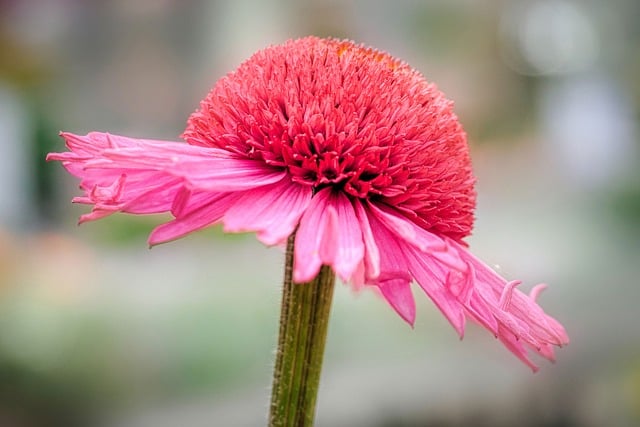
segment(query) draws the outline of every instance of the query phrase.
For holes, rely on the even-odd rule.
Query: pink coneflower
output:
[[[462,337],[467,317],[485,327],[526,364],[536,369],[528,354],[529,349],[552,361],[554,348],[570,341],[562,326],[535,302],[542,286],[538,285],[527,295],[517,290],[518,281],[507,281],[470,253],[463,240],[472,230],[475,201],[474,181],[465,133],[452,109],[453,105],[432,83],[406,64],[384,53],[345,41],[309,37],[261,50],[218,82],[189,119],[182,142],[146,140],[93,132],[85,136],[62,133],[70,152],[49,154],[48,160],[59,160],[70,173],[80,178],[84,195],[73,201],[93,205],[92,212],[81,217],[80,222],[94,220],[116,212],[139,214],[170,212],[174,219],[157,227],[148,238],[152,246],[221,222],[227,232],[256,232],[259,240],[268,245],[282,244],[295,233],[293,281],[310,282],[326,264],[344,281],[358,287],[375,286],[404,321],[414,324],[415,306],[411,282],[416,281]]]

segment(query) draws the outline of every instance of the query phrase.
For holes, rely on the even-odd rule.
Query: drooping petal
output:
[[[448,248],[446,240],[416,225],[410,220],[387,206],[370,202],[368,206],[372,214],[376,216],[386,227],[405,241],[423,252],[429,252],[441,262],[445,266],[454,270],[464,271],[467,267],[458,256]]]
[[[435,250],[437,249],[442,250],[446,247],[443,240],[433,234],[424,232],[424,230],[412,222],[394,212],[389,208],[381,204],[370,203],[368,205],[370,212],[387,228],[396,234],[402,239],[416,246],[422,251]]]
[[[85,196],[74,197],[73,202],[94,205],[91,213],[82,215],[79,221],[81,223],[98,219],[116,212],[124,212],[134,214],[150,214],[164,212],[169,209],[176,194],[183,185],[183,181],[179,178],[163,174],[159,172],[152,171],[136,173],[122,174],[111,185],[103,186],[97,183],[85,190]]]
[[[344,281],[349,281],[357,269],[364,256],[364,244],[362,240],[362,233],[352,203],[344,194],[334,191],[330,188],[326,188],[316,193],[302,218],[296,235],[294,269],[294,281],[299,282],[305,282],[311,280],[318,272],[321,265],[331,265],[339,277]]]
[[[411,274],[422,289],[440,310],[455,329],[461,338],[464,336],[465,318],[464,308],[453,294],[443,284],[443,278],[435,273],[433,269],[433,260],[423,254],[419,253],[411,248],[406,248],[405,253],[409,262]]]
[[[510,282],[503,278],[487,265],[472,254],[465,248],[455,242],[450,242],[458,251],[461,257],[473,265],[477,276],[477,288],[480,295],[487,300],[492,301],[499,307],[500,299],[509,300],[508,306],[501,310],[525,322],[531,333],[538,340],[559,346],[568,344],[569,340],[565,330],[559,322],[544,312],[534,299],[518,290],[512,288],[507,296],[503,297],[505,289]],[[532,342],[531,346],[536,346],[536,342]]]
[[[261,162],[240,158],[236,155],[217,148],[192,146],[185,143],[131,138],[92,131],[84,137],[68,133],[61,133],[70,151],[61,153],[50,153],[46,160],[59,160],[70,173],[81,178],[80,188],[86,192],[84,196],[74,198],[74,202],[94,205],[92,212],[81,216],[80,222],[94,220],[116,212],[139,214],[161,213],[173,210],[175,199],[185,188],[189,189],[190,198],[207,197],[216,199],[219,193],[250,190],[281,181],[285,172],[265,165]],[[186,228],[191,224],[195,229],[202,228],[205,217],[193,221],[193,212],[188,219],[179,218],[156,233],[151,240],[155,242],[172,239],[189,232]],[[173,230],[165,238],[159,239],[168,230]],[[217,221],[217,217],[211,219],[210,223]]]
[[[479,295],[477,278],[473,264],[466,262],[466,270],[462,271],[449,271],[446,275],[445,286],[450,293],[455,295],[460,304],[464,306],[466,314],[472,319],[484,327],[494,335],[498,335],[499,327],[499,322],[495,315],[495,303],[492,301],[488,301]]]
[[[539,368],[529,357],[528,351],[521,341],[518,340],[516,336],[501,329],[497,336],[498,338],[508,350],[524,363],[531,368],[533,372],[537,372]]]
[[[354,203],[355,212],[361,228],[365,251],[363,260],[364,274],[364,280],[370,281],[374,281],[380,276],[380,253],[374,237],[370,222],[365,209],[361,202],[357,198]]]
[[[111,169],[120,170],[156,170],[184,179],[192,189],[220,192],[241,191],[280,181],[285,174],[284,170],[268,166],[262,161],[243,158],[222,149],[196,146],[177,142],[141,140],[126,137],[95,133],[90,134],[94,140],[100,137],[111,140],[111,144],[117,148],[107,148],[85,161],[84,169],[98,169],[102,171]]]
[[[107,186],[123,174],[130,176],[142,173],[158,178],[162,176],[170,176],[184,180],[191,188],[219,192],[247,190],[279,181],[286,174],[283,170],[267,166],[261,161],[242,158],[225,150],[216,148],[195,146],[179,142],[138,139],[104,133],[93,132],[83,136],[66,133],[61,133],[71,151],[62,153],[52,153],[47,156],[47,160],[60,160],[67,170],[83,180],[83,188],[91,188],[95,185]],[[154,171],[161,175],[153,175]]]
[[[425,252],[428,248],[436,248],[443,251],[448,249],[445,241],[435,235],[427,236],[425,230],[412,226],[409,220],[391,210],[382,208],[370,202],[366,209],[369,218],[368,222],[375,225],[374,231],[376,238],[380,243],[377,248],[387,259],[399,256],[403,258],[402,262],[396,261],[395,264],[399,266],[394,268],[405,271],[407,286],[412,276],[450,322],[462,338],[464,333],[465,315],[463,306],[445,284],[449,269],[436,258]],[[382,276],[399,273],[387,271],[389,264],[387,261],[384,266],[380,266]],[[456,260],[450,264],[465,266],[455,256]],[[454,257],[448,254],[449,259]]]
[[[375,241],[375,246],[379,256],[379,274],[374,278],[369,278],[370,283],[380,288],[382,294],[391,307],[407,322],[412,326],[415,320],[415,305],[410,287],[411,277],[407,260],[402,251],[402,240],[384,225],[380,220],[371,210],[370,206],[365,206],[363,210]]]
[[[339,236],[341,231],[338,224],[338,214],[336,208],[332,204],[328,203],[325,210],[326,220],[322,222],[325,224],[325,231],[322,237],[319,241],[318,252],[320,259],[322,263],[331,265],[333,260],[334,260],[339,249]]]
[[[155,228],[150,235],[148,241],[151,246],[177,239],[195,231],[202,229],[218,222],[223,216],[237,201],[241,195],[240,193],[216,193],[200,192],[194,194],[185,189],[181,194],[180,205],[173,210],[176,218]]]
[[[294,268],[293,275],[294,281],[299,283],[311,281],[318,273],[322,265],[322,262],[319,251],[320,245],[325,233],[332,231],[327,229],[329,216],[325,211],[327,207],[326,199],[330,190],[328,188],[317,193],[312,199],[310,204],[301,219],[298,229],[296,233],[294,251]]]
[[[564,329],[557,321],[547,314],[543,310],[532,298],[519,291],[516,287],[519,281],[508,281],[500,276],[491,268],[471,254],[468,249],[454,241],[448,239],[449,245],[457,251],[461,259],[470,265],[469,273],[474,285],[474,292],[465,307],[472,318],[492,331],[492,325],[487,323],[486,319],[491,315],[498,326],[495,334],[511,352],[535,370],[536,366],[529,358],[527,348],[552,361],[554,357],[552,346],[561,346],[567,344],[569,340]]]
[[[541,283],[537,285],[532,288],[529,294],[529,296],[533,301],[537,301],[538,298],[541,293],[547,288],[546,284]]]
[[[380,221],[377,216],[373,214],[369,206],[367,206],[366,210],[369,223],[379,252],[380,260],[379,268],[380,272],[378,280],[387,280],[393,278],[403,278],[410,282],[411,278],[409,271],[409,267],[406,258],[402,252],[402,246],[405,242],[397,235]]]
[[[238,232],[257,231],[259,240],[268,245],[273,245],[283,242],[295,229],[301,216],[307,208],[311,200],[312,192],[311,187],[298,184],[285,178],[277,183],[246,191],[225,214],[223,220],[225,232]]]
[[[177,144],[164,141],[134,140],[94,132],[82,137],[67,133],[61,133],[71,151],[60,153],[49,153],[47,160],[59,160],[70,173],[81,178],[80,187],[85,192],[84,196],[74,198],[73,202],[94,205],[92,212],[81,216],[80,222],[95,220],[119,211],[138,214],[156,213],[167,211],[170,207],[176,193],[183,184],[183,179],[158,170],[134,170],[123,168],[95,169],[87,168],[87,164],[101,157],[106,150],[116,150],[132,144]]]
[[[421,228],[411,226],[410,220],[392,209],[369,202],[363,209],[370,225],[380,256],[380,277],[373,284],[379,285],[386,276],[400,276],[405,270],[411,274],[404,287],[400,279],[393,289],[408,289],[408,280],[414,278],[454,327],[462,338],[466,316],[483,326],[498,338],[514,354],[533,369],[538,369],[527,354],[531,350],[550,360],[554,359],[553,346],[569,343],[565,330],[557,321],[545,313],[535,300],[541,289],[537,286],[532,292],[532,297],[525,295],[516,288],[520,281],[508,281],[500,276],[484,263],[471,254],[465,246],[449,238],[436,236]],[[403,314],[396,306],[401,297],[391,298],[385,295],[390,304],[404,318]]]
[[[403,279],[392,279],[378,282],[375,284],[380,290],[385,299],[400,316],[404,320],[408,323],[413,326],[415,320],[416,310],[415,301],[409,284]]]
[[[331,205],[335,208],[336,214],[335,218],[336,220],[337,240],[337,250],[321,251],[327,253],[323,257],[323,261],[333,266],[337,274],[343,281],[348,282],[364,256],[364,246],[361,229],[353,206],[348,197],[341,192],[332,192]]]

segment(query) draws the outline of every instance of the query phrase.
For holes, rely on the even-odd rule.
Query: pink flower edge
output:
[[[331,266],[340,279],[357,287],[374,286],[402,319],[413,326],[416,309],[411,284],[414,280],[440,310],[462,338],[467,318],[489,330],[506,348],[534,370],[538,369],[529,356],[532,352],[554,361],[554,346],[568,345],[569,339],[561,324],[543,311],[535,300],[543,286],[534,287],[529,296],[517,289],[518,281],[507,281],[473,255],[460,243],[448,237],[431,233],[410,220],[399,211],[385,203],[348,196],[329,187],[321,188],[314,196],[312,187],[295,182],[280,168],[270,166],[261,161],[248,159],[222,149],[168,141],[146,140],[93,132],[85,136],[62,133],[70,152],[48,154],[47,160],[60,161],[69,172],[79,178],[83,196],[75,198],[74,202],[93,205],[91,213],[81,216],[80,222],[95,220],[116,212],[143,214],[170,212],[174,219],[157,227],[148,238],[153,246],[221,222],[227,232],[256,232],[259,240],[268,245],[282,244],[297,228],[295,244],[294,281],[305,282],[313,279],[323,264]]]

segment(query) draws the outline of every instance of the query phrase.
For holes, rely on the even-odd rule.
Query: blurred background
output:
[[[136,0],[1,0],[0,5],[0,426],[254,426],[265,425],[278,318],[283,255],[279,249],[266,249],[250,235],[225,236],[216,228],[148,251],[145,237],[164,217],[115,216],[77,228],[74,223],[88,207],[70,205],[78,183],[58,165],[43,162],[47,151],[64,151],[59,129],[82,134],[93,129],[132,136],[177,140],[187,118],[217,79],[259,48],[303,35],[346,37],[382,49],[409,62],[456,101],[456,109],[468,133],[478,180],[479,200],[475,232],[469,241],[474,252],[509,278],[522,278],[527,288],[542,281],[551,284],[540,303],[566,325],[573,343],[558,352],[558,362],[534,375],[486,332],[471,324],[463,342],[418,288],[418,320],[413,331],[373,293],[355,294],[344,285],[337,288],[317,414],[317,426],[640,426],[640,163],[639,159],[640,77],[640,3],[634,0],[399,1],[275,0]]]

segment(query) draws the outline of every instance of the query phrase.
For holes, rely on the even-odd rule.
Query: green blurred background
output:
[[[640,114],[640,3],[634,0],[446,1],[229,0],[221,1],[138,0],[1,0],[0,5],[0,426],[257,426],[265,424],[277,325],[283,258],[281,250],[264,248],[250,235],[225,236],[216,228],[148,251],[145,236],[165,218],[116,216],[77,228],[75,219],[88,208],[69,204],[78,184],[57,164],[45,164],[45,153],[64,150],[59,129],[82,133],[93,130],[160,139],[178,139],[187,118],[214,82],[257,49],[307,34],[350,38],[383,49],[411,63],[456,101],[456,109],[469,135],[479,191],[476,229],[469,241],[474,252],[509,278],[522,278],[528,287],[543,280],[551,285],[541,300],[543,306],[566,325],[573,342],[535,376],[482,329],[470,324],[463,343],[418,288],[418,321],[412,331],[374,293],[355,294],[344,285],[337,289],[318,407],[317,426],[640,426],[640,183],[638,129]]]

